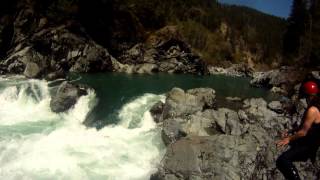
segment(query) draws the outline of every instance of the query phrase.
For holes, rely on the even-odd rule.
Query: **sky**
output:
[[[250,7],[266,13],[281,17],[286,18],[289,16],[291,8],[292,0],[218,0],[218,1],[223,3],[230,4],[242,5]]]

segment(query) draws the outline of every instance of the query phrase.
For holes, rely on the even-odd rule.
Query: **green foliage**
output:
[[[274,16],[264,14],[260,12],[247,7],[231,6],[226,6],[222,5],[220,11],[220,19],[224,19],[228,24],[232,31],[231,38],[232,42],[237,42],[240,36],[245,43],[243,45],[247,46],[251,53],[255,54],[258,53],[262,53],[261,63],[271,64],[275,57],[282,53],[282,39],[283,33],[285,29],[285,20]]]
[[[288,19],[288,25],[287,30],[284,37],[284,53],[286,54],[290,54],[299,55],[300,48],[302,47],[302,40],[305,36],[307,32],[309,16],[307,8],[307,2],[304,0],[294,0],[293,3],[292,7],[292,11],[289,18]]]
[[[215,63],[222,61],[241,62],[245,57],[245,51],[248,51],[252,54],[257,54],[261,59],[257,59],[260,63],[271,64],[274,59],[282,53],[282,37],[285,27],[285,23],[284,19],[264,14],[258,11],[249,8],[238,6],[223,5],[216,3],[204,6],[194,3],[193,5],[191,0],[189,4],[182,6],[171,6],[171,8],[166,7],[166,9],[182,9],[184,13],[182,15],[180,11],[170,10],[171,14],[168,20],[173,24],[178,24],[182,32],[194,49],[202,54],[203,58],[209,62],[207,63]],[[222,26],[226,24],[226,35],[221,32]]]
[[[285,55],[289,58],[289,63],[297,63],[300,65],[320,65],[320,9],[319,0],[295,0],[292,7],[292,11],[290,16],[288,20],[288,25],[286,33],[284,37],[284,51]]]
[[[221,61],[239,62],[245,59],[248,54],[254,54],[256,62],[270,64],[282,51],[282,36],[286,24],[284,19],[265,14],[247,7],[237,6],[223,5],[214,0],[105,0],[34,0],[42,17],[45,15],[52,24],[59,24],[68,23],[73,25],[79,23],[84,27],[86,33],[90,36],[97,42],[106,47],[114,54],[121,54],[122,50],[128,48],[147,37],[151,33],[167,25],[177,25],[195,51],[199,52],[205,60],[211,63],[217,63]]]
[[[199,52],[208,63],[216,63],[220,61],[225,61],[238,62],[243,60],[246,54],[242,51],[248,51],[253,54],[260,54],[258,61],[264,63],[271,64],[275,56],[279,56],[282,51],[282,37],[285,27],[285,23],[284,19],[264,14],[258,11],[249,8],[238,6],[222,5],[213,0],[190,0],[186,1],[180,0],[121,0],[122,7],[127,7],[140,21],[147,30],[155,30],[166,25],[177,25],[190,44],[191,44],[195,51]],[[226,34],[222,34],[221,28],[224,23],[226,26]]]
[[[79,0],[56,0],[52,2],[53,3],[47,2],[49,6],[45,9],[47,9],[46,12],[45,12],[48,17],[48,18],[53,19],[56,21],[60,21],[69,18],[71,18],[77,14],[79,10],[78,4],[79,2]]]
[[[311,9],[312,19],[312,36],[311,41],[312,45],[311,56],[311,61],[313,64],[320,65],[320,2],[317,0],[313,0]]]
[[[231,54],[232,51],[230,45],[224,38],[221,33],[216,33],[212,32],[209,30],[203,25],[193,20],[185,20],[187,21],[182,21],[178,23],[178,27],[179,29],[187,40],[197,52],[201,54],[204,59],[208,60],[208,63],[212,64],[217,63],[221,60],[225,60],[226,59],[230,60],[232,55]]]

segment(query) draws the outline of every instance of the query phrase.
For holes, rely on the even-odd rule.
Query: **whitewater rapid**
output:
[[[153,104],[165,98],[161,95],[145,94],[124,105],[119,111],[120,122],[105,127],[99,130],[82,125],[88,114],[96,104],[97,98],[94,91],[90,90],[88,95],[81,97],[73,108],[65,113],[55,114],[50,109],[50,88],[48,82],[39,80],[26,80],[20,77],[0,78],[0,179],[11,180],[89,180],[93,179],[118,180],[138,180],[149,179],[150,175],[155,171],[164,153],[164,147],[161,141],[160,132],[150,114],[149,110]]]

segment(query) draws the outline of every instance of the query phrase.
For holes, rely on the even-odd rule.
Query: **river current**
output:
[[[165,148],[161,140],[160,132],[153,120],[149,111],[156,102],[165,100],[164,93],[175,87],[186,89],[201,87],[210,87],[216,89],[218,97],[233,96],[244,97],[262,97],[269,98],[270,94],[263,90],[250,87],[246,78],[233,78],[222,76],[213,76],[203,77],[188,75],[166,75],[162,74],[150,76],[141,75],[110,74],[80,75],[72,75],[68,78],[76,83],[83,83],[92,87],[87,95],[81,97],[73,108],[66,112],[57,114],[50,110],[50,102],[52,91],[58,86],[59,82],[48,82],[44,80],[28,80],[18,76],[0,78],[0,179],[7,180],[96,180],[100,179],[109,180],[140,180],[149,179],[150,175],[155,172],[165,152]]]

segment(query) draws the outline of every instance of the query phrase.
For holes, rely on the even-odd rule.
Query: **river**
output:
[[[160,131],[150,115],[149,110],[156,102],[165,100],[164,94],[174,87],[179,87],[186,89],[201,87],[210,87],[216,90],[218,102],[222,105],[226,96],[243,98],[254,97],[263,97],[270,100],[274,96],[265,90],[251,87],[247,78],[218,76],[171,75],[167,74],[145,75],[130,75],[114,73],[86,74],[88,75],[72,74],[67,78],[76,83],[88,84],[92,88],[86,96],[81,97],[73,108],[64,113],[53,113],[50,109],[50,101],[52,92],[56,89],[60,81],[48,82],[44,80],[28,80],[18,76],[0,77],[0,179],[13,180],[85,180],[89,179],[122,180],[138,180],[149,179],[150,175],[155,172],[165,152],[165,148],[161,140]]]

